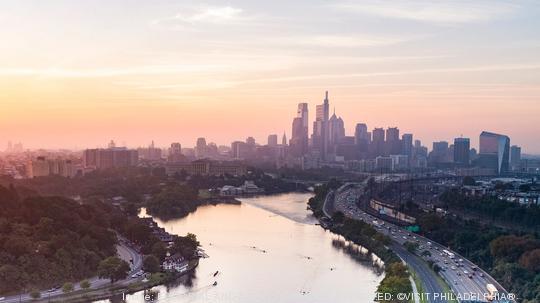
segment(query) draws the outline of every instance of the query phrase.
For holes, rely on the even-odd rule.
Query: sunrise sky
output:
[[[111,139],[129,146],[143,146],[154,140],[161,147],[176,141],[188,148],[201,136],[222,145],[251,135],[264,144],[269,133],[289,134],[298,101],[310,103],[310,120],[314,118],[315,106],[323,100],[325,90],[329,90],[331,107],[344,119],[348,135],[352,135],[356,122],[367,122],[368,128],[398,126],[402,133],[411,132],[430,148],[433,140],[450,140],[462,134],[472,139],[472,145],[476,148],[479,134],[483,129],[510,135],[512,144],[522,145],[524,153],[540,153],[540,2],[536,1],[313,1],[234,1],[212,2],[190,1],[50,1],[0,0],[0,150],[8,140],[23,142],[29,148],[78,148],[104,146]]]

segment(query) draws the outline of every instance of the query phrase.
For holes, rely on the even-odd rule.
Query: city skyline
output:
[[[321,145],[320,149],[326,144],[324,139],[318,139],[322,141],[317,144],[317,137],[315,129],[319,120],[324,119],[324,123],[319,127],[327,130],[322,130],[328,138],[325,140],[332,140],[332,118],[329,117],[330,113],[329,102],[329,92],[326,90],[322,104],[315,104],[312,114],[312,120],[309,119],[309,103],[305,102],[301,102],[297,104],[298,107],[296,115],[292,115],[292,130],[284,127],[283,136],[294,140],[295,125],[296,121],[301,122],[306,142],[306,146],[302,153],[307,152],[307,144],[314,145],[317,149],[317,145]],[[341,116],[336,116],[335,104],[333,104],[333,118],[339,120],[345,131],[341,136],[356,137],[358,131],[357,127],[360,125],[367,128],[360,132],[367,132],[369,142],[371,138],[373,131],[383,131],[382,140],[386,141],[388,134],[397,131],[396,139],[401,140],[399,134],[400,130],[400,126],[396,125],[384,127],[377,126],[371,127],[362,121],[357,121],[349,124],[353,125],[352,133],[346,126]],[[471,149],[480,150],[480,140],[478,135],[473,135],[459,134],[449,138],[436,138],[431,141],[426,141],[416,136],[415,139],[420,141],[431,150],[431,143],[445,142],[446,144],[450,144],[462,138],[475,143],[474,145],[469,143]],[[255,140],[257,145],[266,145],[271,136],[279,136],[278,132],[274,133],[270,132],[261,138],[253,138],[255,137],[247,134],[244,138],[238,137],[233,137],[230,142],[218,142],[210,138],[207,143],[212,143],[218,146],[226,146],[230,147],[234,142],[251,140]],[[101,142],[95,145],[79,146],[73,148],[76,150],[83,150],[89,148],[103,148],[108,146],[112,143],[121,142],[118,145],[133,148],[138,147],[155,146],[154,139],[142,143],[137,145],[130,145],[125,140],[120,141],[115,138],[111,138],[107,143]],[[193,148],[196,150],[200,140],[205,140],[209,137],[194,134],[194,139],[192,143],[182,139],[177,138],[173,138],[168,142],[156,145],[160,147],[167,147],[171,144],[181,144],[185,148]],[[24,150],[29,149],[71,149],[74,147],[65,146],[56,146],[48,147],[40,146],[36,147],[24,145],[21,140],[7,140],[5,150],[9,150],[14,146],[20,145],[16,149],[20,149],[24,146]],[[407,131],[402,133],[405,137],[411,136],[411,141],[413,134]],[[288,146],[292,141],[286,141]],[[537,155],[533,152],[528,153],[532,155]],[[480,133],[486,132],[483,128]],[[337,140],[332,143],[337,145]],[[511,145],[516,145],[515,140]],[[311,128],[308,126],[313,122]],[[376,142],[376,137],[372,139]]]
[[[486,129],[509,136],[528,153],[540,154],[537,119],[540,112],[540,54],[538,18],[540,4],[526,1],[513,2],[479,1],[475,3],[403,1],[398,4],[381,2],[284,2],[277,6],[245,1],[198,4],[183,2],[156,1],[135,4],[121,0],[86,3],[67,1],[44,4],[39,1],[6,1],[0,17],[0,25],[11,30],[3,35],[4,48],[0,48],[0,139],[24,142],[30,148],[81,148],[98,146],[112,138],[131,146],[143,146],[153,139],[161,146],[178,140],[185,144],[203,136],[222,145],[251,135],[262,143],[269,134],[290,134],[291,108],[300,102],[307,102],[314,116],[316,104],[321,104],[321,91],[330,90],[337,115],[344,120],[347,135],[353,134],[356,122],[366,123],[369,128],[398,126],[426,142],[442,140],[451,141],[462,134],[471,138],[471,146],[478,146],[477,134]]]

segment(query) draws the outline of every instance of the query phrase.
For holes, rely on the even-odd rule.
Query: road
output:
[[[379,231],[392,239],[394,243],[391,248],[412,267],[424,284],[425,292],[430,293],[444,293],[442,287],[438,284],[436,274],[427,266],[427,261],[432,261],[441,267],[440,275],[447,283],[458,298],[468,298],[482,302],[487,302],[486,296],[488,292],[486,284],[494,284],[501,293],[508,293],[490,276],[471,262],[450,249],[421,236],[409,232],[395,225],[375,217],[361,210],[356,203],[364,192],[362,184],[357,186],[348,186],[344,191],[337,190],[334,194],[335,198],[333,204],[334,210],[343,212],[346,216],[369,223]],[[418,257],[407,251],[403,246],[407,242],[413,242],[419,244],[419,253],[425,252],[426,256]],[[433,301],[429,302],[446,302],[444,301]]]
[[[128,240],[118,236],[119,240],[117,247],[117,255],[121,258],[129,263],[132,259],[134,264],[131,264],[131,270],[126,279],[116,282],[116,285],[126,285],[137,280],[142,279],[141,277],[132,277],[133,274],[139,272],[142,267],[142,255],[135,250]],[[2,303],[13,303],[33,301],[29,293],[6,297],[0,301]],[[64,294],[61,288],[54,288],[56,289],[45,290],[41,291],[41,299],[52,299],[63,295]],[[87,280],[91,283],[91,289],[97,289],[111,283],[109,279],[102,279],[98,277],[95,277]],[[80,283],[74,283],[74,291],[81,290]]]

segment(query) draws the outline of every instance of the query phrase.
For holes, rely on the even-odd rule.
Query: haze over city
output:
[[[528,153],[540,153],[538,117],[540,113],[540,54],[538,14],[540,6],[532,1],[502,2],[489,1],[436,3],[405,1],[397,3],[365,1],[360,3],[315,1],[256,3],[249,1],[231,1],[226,3],[175,1],[100,1],[84,2],[3,1],[0,24],[4,28],[0,50],[0,142],[21,141],[29,148],[80,148],[103,146],[111,139],[133,146],[145,146],[152,140],[163,147],[177,140],[188,146],[201,136],[222,145],[253,135],[261,143],[271,133],[290,133],[297,102],[308,102],[311,109],[322,102],[325,90],[329,90],[331,105],[344,120],[347,135],[353,135],[356,122],[366,123],[369,128],[397,126],[425,142],[452,139],[461,135],[471,138],[471,146],[478,146],[478,134],[485,129],[508,135]]]

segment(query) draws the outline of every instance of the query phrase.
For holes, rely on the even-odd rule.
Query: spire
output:
[[[328,90],[327,92],[326,90],[325,95],[324,103],[328,103]]]

